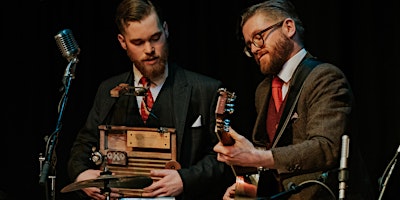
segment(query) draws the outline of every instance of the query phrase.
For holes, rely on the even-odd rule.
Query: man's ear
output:
[[[289,18],[285,19],[285,20],[283,24],[284,33],[290,38],[294,37],[294,36],[296,32],[296,25],[293,19]]]
[[[127,50],[127,46],[125,42],[124,36],[122,34],[118,34],[117,37],[117,38],[120,43],[121,47],[125,50]]]
[[[163,25],[164,31],[166,35],[166,38],[170,37],[169,36],[168,26],[167,22],[164,22]]]

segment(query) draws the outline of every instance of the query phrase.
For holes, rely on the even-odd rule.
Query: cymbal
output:
[[[76,182],[75,182],[64,187],[61,191],[62,193],[69,192],[82,189],[84,188],[93,187],[103,188],[107,187],[116,188],[124,188],[137,189],[141,189],[150,185],[154,182],[153,181],[150,177],[146,176],[132,176],[102,175],[97,178]]]

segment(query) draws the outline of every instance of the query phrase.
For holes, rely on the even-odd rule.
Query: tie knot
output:
[[[281,88],[284,82],[284,81],[277,76],[275,76],[272,81],[272,87],[277,88]]]
[[[147,78],[143,76],[144,77],[141,77],[140,81],[139,79],[139,83],[140,83],[145,87],[150,86],[150,80]]]

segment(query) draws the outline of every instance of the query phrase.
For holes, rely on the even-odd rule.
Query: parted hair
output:
[[[288,0],[267,0],[256,4],[255,4],[245,9],[240,16],[237,33],[239,37],[239,39],[243,40],[243,37],[241,33],[244,23],[251,17],[258,13],[262,13],[266,17],[272,20],[281,20],[285,18],[290,18],[294,20],[296,25],[296,31],[299,35],[301,42],[303,42],[304,38],[304,28],[303,24],[298,15],[294,5]]]
[[[159,20],[159,22],[161,25],[164,21],[161,10],[156,4],[149,0],[124,0],[120,2],[120,3],[117,7],[115,15],[115,22],[119,31],[122,33],[126,32],[125,31],[124,27],[125,28],[129,22],[138,21],[140,21],[151,14],[152,12],[156,12],[157,15]]]

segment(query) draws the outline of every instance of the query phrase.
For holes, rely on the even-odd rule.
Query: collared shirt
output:
[[[307,52],[304,48],[303,48],[286,62],[283,66],[281,71],[278,73],[278,77],[280,77],[284,82],[283,86],[282,87],[282,100],[284,100],[288,91],[289,87],[289,84],[294,73],[294,72],[300,63],[302,59],[306,56]]]
[[[155,101],[160,91],[168,76],[168,63],[165,68],[164,74],[158,78],[154,80],[150,80],[151,82],[150,90],[154,100]],[[144,87],[139,82],[140,78],[143,76],[139,70],[133,65],[134,73],[134,86],[137,87]],[[140,109],[141,102],[143,99],[143,97],[141,96],[136,96],[137,100],[138,106]]]

